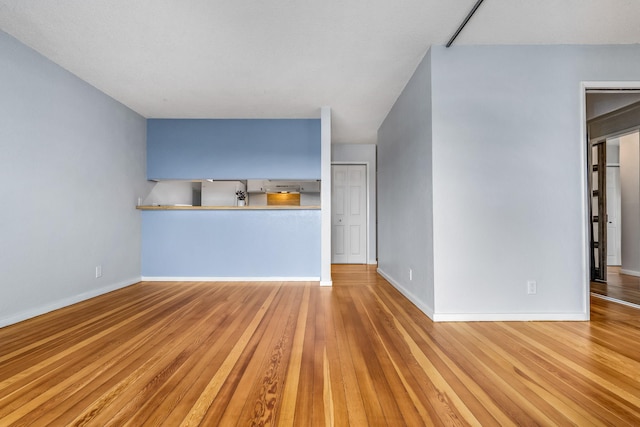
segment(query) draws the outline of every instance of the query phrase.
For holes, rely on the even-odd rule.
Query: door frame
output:
[[[370,173],[371,173],[370,162],[358,161],[331,161],[331,167],[335,165],[347,165],[345,166],[353,165],[355,166],[360,165],[364,165],[366,174],[365,191],[366,198],[365,202],[366,206],[366,261],[364,265],[370,265],[370,253],[369,249],[371,225],[370,216],[370,184],[371,180]],[[333,245],[330,252],[333,254]]]
[[[580,150],[579,154],[582,167],[581,179],[582,195],[582,210],[581,214],[582,220],[582,278],[583,288],[582,297],[587,319],[590,319],[590,278],[591,274],[590,255],[591,250],[590,245],[590,238],[591,214],[590,210],[591,198],[589,184],[589,179],[590,169],[588,164],[590,145],[587,129],[586,106],[586,96],[588,90],[640,90],[640,81],[581,81],[580,86]]]

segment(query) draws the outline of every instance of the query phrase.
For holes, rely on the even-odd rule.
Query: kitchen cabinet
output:
[[[304,182],[301,182],[300,187],[300,192],[303,193],[319,193],[320,191],[320,181],[308,181]]]
[[[201,206],[237,206],[237,200],[236,191],[245,191],[245,185],[240,181],[202,181],[201,200]]]
[[[265,190],[264,184],[264,180],[254,180],[250,179],[248,180],[247,181],[247,192],[249,193],[264,192]]]

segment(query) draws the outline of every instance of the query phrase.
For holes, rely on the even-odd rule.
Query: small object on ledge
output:
[[[237,206],[242,207],[240,206],[245,206],[246,192],[244,191],[238,190],[240,191],[236,191],[237,201]]]

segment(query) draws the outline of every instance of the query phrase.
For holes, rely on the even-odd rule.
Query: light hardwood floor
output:
[[[368,266],[335,266],[333,289],[305,283],[142,283],[0,330],[0,426],[132,425],[204,426],[261,425],[296,426],[441,425],[523,426],[528,425],[640,425],[640,311],[593,297],[591,322],[433,323]]]
[[[597,282],[591,282],[591,292],[608,297],[634,304],[640,305],[640,278],[630,275],[622,274],[620,266],[611,266],[607,268],[607,283]]]

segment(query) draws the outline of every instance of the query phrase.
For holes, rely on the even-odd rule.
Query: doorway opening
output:
[[[589,287],[592,294],[640,306],[640,98],[640,91],[625,89],[616,90],[606,89],[590,90],[586,88],[587,126],[587,169],[588,219]]]

